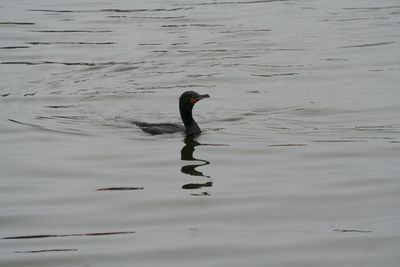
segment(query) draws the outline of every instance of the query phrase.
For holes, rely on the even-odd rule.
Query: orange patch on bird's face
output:
[[[194,104],[199,100],[195,98],[190,98],[190,100],[189,100],[191,104]]]

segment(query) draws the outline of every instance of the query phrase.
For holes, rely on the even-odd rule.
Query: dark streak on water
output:
[[[131,17],[129,18],[140,19],[182,19],[187,17],[185,16],[163,16],[165,17],[159,16],[133,16],[135,17]],[[115,17],[121,17],[121,16],[112,16]],[[127,16],[123,16],[122,17],[126,17]],[[109,17],[111,17],[110,15]]]
[[[181,88],[185,89],[186,88],[211,88],[212,86],[197,84],[189,84],[185,85],[178,85],[166,86],[162,86],[144,87],[139,87],[136,89],[143,90],[155,90],[168,89]]]
[[[365,230],[359,230],[343,229],[334,229],[336,230],[332,230],[336,232],[347,233],[370,233],[373,231]]]
[[[345,19],[329,19],[319,20],[324,22],[333,21],[344,21],[342,22],[351,21],[356,21],[365,20],[369,20],[372,18],[349,18]]]
[[[294,147],[298,146],[300,147],[303,146],[308,146],[305,144],[275,144],[273,145],[267,145],[270,147],[291,147],[296,146]]]
[[[178,50],[179,53],[187,53],[204,52],[214,52],[218,53],[233,52],[239,52],[239,50],[235,50],[221,49],[203,49],[199,50]]]
[[[34,65],[53,64],[59,64],[69,66],[80,66],[78,65],[87,66],[98,66],[117,65],[124,65],[137,64],[139,63],[119,62],[101,62],[97,63],[83,62],[62,62],[44,61],[40,61],[38,62],[0,62],[0,64],[7,64],[12,65],[16,64],[29,65]]]
[[[184,5],[192,5],[194,6],[199,5],[197,6],[206,5],[226,5],[245,4],[258,4],[262,3],[281,2],[285,2],[290,0],[256,0],[254,1],[219,1],[209,2],[193,3],[181,4]]]
[[[161,25],[160,27],[168,28],[183,27],[222,27],[226,25],[212,24],[169,24],[167,25]]]
[[[267,78],[271,77],[284,76],[291,76],[301,74],[299,73],[276,73],[274,74],[251,74],[252,76],[263,77],[267,77]]]
[[[72,105],[50,105],[46,107],[49,107],[47,108],[58,109],[62,109],[75,107]]]
[[[36,45],[47,45],[60,44],[77,45],[111,45],[116,43],[114,42],[64,42],[60,41],[56,42],[46,42],[40,41],[42,42],[27,42],[27,44]]]
[[[385,9],[391,9],[400,8],[400,5],[395,5],[391,6],[375,7],[353,7],[341,8],[344,10],[354,10],[369,11],[373,11]]]
[[[331,61],[348,61],[348,59],[338,58],[328,58],[326,59],[322,59],[320,60]]]
[[[366,44],[354,45],[343,46],[339,48],[360,48],[364,47],[379,46],[392,44],[395,42],[391,41],[389,41],[387,42],[371,43]]]
[[[9,46],[5,47],[0,47],[0,49],[25,49],[30,47],[28,46]]]
[[[39,92],[34,92],[30,93],[25,93],[24,96],[33,96],[37,94]]]
[[[187,75],[187,77],[195,78],[206,77],[212,77],[218,75],[222,75],[222,73],[212,73],[208,74],[195,74]]]
[[[175,11],[186,10],[193,9],[191,8],[177,8],[167,9],[159,8],[157,9],[103,9],[100,11],[107,12],[168,12]]]
[[[35,253],[52,252],[75,252],[79,250],[77,249],[43,249],[41,250],[22,251],[16,251],[13,253]]]
[[[269,68],[286,68],[299,67],[303,67],[306,65],[299,64],[295,65],[291,64],[285,65],[279,65],[263,64],[248,64],[246,66],[264,67]]]
[[[34,129],[43,131],[47,132],[63,134],[67,134],[83,136],[92,136],[89,134],[83,133],[78,130],[66,130],[68,129],[61,130],[44,127],[44,126],[37,124],[23,122],[13,119],[8,119],[9,122],[12,122],[21,125],[29,127],[31,127]],[[41,119],[43,118],[50,119],[54,119],[50,117],[48,117],[38,116],[37,119]]]
[[[96,191],[123,191],[138,190],[142,190],[145,188],[141,187],[107,187],[109,188],[104,188],[96,189]]]
[[[127,16],[119,15],[110,15],[106,17],[110,18],[127,18]]]
[[[253,29],[251,30],[233,30],[221,31],[218,33],[239,33],[254,32],[268,32],[272,30],[268,29]]]
[[[97,233],[93,233],[73,234],[64,234],[46,235],[38,235],[18,236],[4,237],[1,239],[32,239],[43,238],[62,237],[85,237],[90,236],[88,237],[95,236],[104,236],[113,235],[128,234],[132,234],[136,232],[130,231],[125,231],[123,232],[111,232]]]
[[[97,11],[89,10],[58,10],[42,9],[28,9],[27,11],[39,12],[43,12],[60,13],[76,13],[91,12],[95,12]]]
[[[31,32],[51,33],[106,33],[113,32],[110,30],[31,30]]]
[[[29,22],[0,22],[0,25],[35,25],[35,23]]]

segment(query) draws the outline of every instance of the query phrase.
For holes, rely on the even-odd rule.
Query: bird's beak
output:
[[[191,104],[194,104],[200,100],[205,99],[203,98],[207,98],[211,97],[207,94],[203,95],[199,95],[199,96],[195,98],[191,98],[190,101]]]
[[[207,94],[203,95],[200,95],[198,99],[199,100],[206,98],[210,98],[211,97]]]

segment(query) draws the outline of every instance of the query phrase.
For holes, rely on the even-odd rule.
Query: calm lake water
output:
[[[0,8],[0,266],[7,266],[261,266],[398,266],[400,244],[400,2],[375,0],[303,1],[202,0],[102,1],[2,0]],[[179,122],[178,99],[180,94],[189,89],[212,97],[195,105],[194,116],[204,133],[196,139],[186,139],[180,135],[150,136],[128,122],[132,119],[154,122]]]

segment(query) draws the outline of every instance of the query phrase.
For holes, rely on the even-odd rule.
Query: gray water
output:
[[[28,1],[2,0],[0,4],[0,266],[323,266],[398,266],[400,245],[400,77],[400,2],[371,0],[344,1],[252,1],[248,0],[132,1],[52,1],[48,0]],[[196,139],[186,139],[179,134],[150,136],[128,122],[132,119],[154,122],[180,122],[177,102],[180,94],[188,89],[210,94],[211,98],[195,104],[194,116],[204,133]]]

